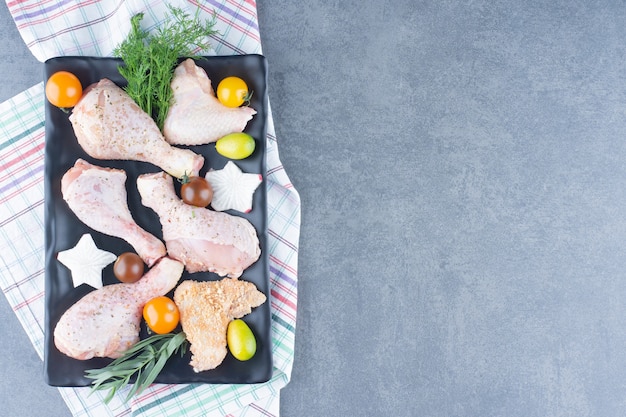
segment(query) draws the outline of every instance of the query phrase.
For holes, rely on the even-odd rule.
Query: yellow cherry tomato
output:
[[[216,149],[219,154],[230,159],[238,160],[246,158],[254,152],[255,148],[255,141],[253,137],[245,133],[242,132],[238,133],[231,133],[219,139],[216,143]]]
[[[248,99],[249,95],[248,87],[245,81],[239,77],[231,76],[230,77],[224,78],[218,85],[216,92],[218,100],[225,106],[234,108],[240,106]]]
[[[50,76],[46,83],[45,90],[46,96],[49,102],[53,105],[60,108],[70,108],[76,106],[82,95],[82,86],[79,79],[72,73],[65,71],[58,71]]]
[[[161,334],[165,334],[174,330],[179,323],[180,315],[179,311],[173,300],[165,296],[161,296],[152,299],[146,303],[143,309],[143,316],[148,326],[154,333]]]
[[[252,358],[256,352],[256,340],[252,331],[244,321],[240,319],[235,319],[230,322],[227,329],[227,341],[228,347],[232,355],[237,359],[241,361],[246,361]]]

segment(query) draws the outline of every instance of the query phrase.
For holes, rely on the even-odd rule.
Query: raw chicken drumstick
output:
[[[172,102],[164,123],[163,132],[168,143],[176,145],[198,145],[214,142],[228,134],[243,131],[248,121],[256,114],[255,110],[247,106],[234,108],[227,107],[220,103],[216,97],[206,72],[191,59],[186,59],[175,69],[173,79],[171,83],[172,91]]]
[[[227,328],[230,321],[250,313],[252,308],[259,306],[266,301],[266,296],[256,288],[254,284],[236,279],[223,279],[219,281],[198,282],[194,281],[183,281],[174,292],[174,300],[180,311],[180,317],[182,328],[191,345],[190,350],[192,354],[190,364],[196,372],[212,369],[221,364],[227,353]]]
[[[207,271],[214,272],[221,276],[239,277],[245,269],[255,262],[260,256],[259,240],[254,226],[244,218],[189,205],[183,202],[176,194],[171,176],[163,172],[152,174],[142,174],[137,180],[137,187],[142,199],[142,204],[154,210],[159,216],[168,253],[172,257],[181,261],[189,272]]]
[[[68,203],[69,207],[82,222],[96,231],[123,239],[133,246],[139,256],[150,266],[167,253],[163,242],[137,225],[128,208],[125,184],[126,180],[126,172],[120,169],[104,168],[93,165],[79,158],[73,167],[68,170],[64,175],[61,182],[61,189],[64,200]]]
[[[152,298],[164,295],[176,286],[183,272],[183,264],[165,256],[136,283],[123,283],[108,285],[87,294],[67,310],[60,319],[54,330],[54,344],[60,351],[70,357],[81,360],[85,360],[95,357],[104,357],[117,358],[139,341],[139,333],[143,307]]]
[[[189,150],[170,146],[165,140],[154,120],[137,105],[128,94],[108,79],[103,80],[87,88],[80,101],[74,108],[70,117],[77,139],[82,148],[93,158],[115,160],[134,160],[152,163],[177,178],[181,178],[185,175],[197,175],[204,163],[204,157]]]

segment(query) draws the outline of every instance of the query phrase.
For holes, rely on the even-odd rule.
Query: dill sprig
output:
[[[215,12],[212,19],[202,22],[199,15],[200,9],[196,11],[195,15],[191,16],[179,8],[168,5],[171,14],[167,16],[163,24],[152,34],[141,28],[142,13],[137,14],[131,18],[131,30],[128,36],[114,51],[114,55],[122,58],[125,64],[119,67],[120,74],[129,82],[125,89],[128,94],[143,110],[154,118],[161,130],[170,105],[172,93],[170,85],[179,58],[184,57],[199,58],[196,52],[205,51],[212,48],[208,38],[218,32],[214,29],[216,22]]]
[[[186,352],[186,336],[184,332],[174,334],[154,335],[138,342],[120,357],[116,359],[104,368],[87,370],[84,375],[88,378],[93,379],[91,392],[99,390],[110,390],[104,400],[107,405],[112,399],[117,391],[129,383],[132,377],[136,376],[135,382],[124,401],[128,401],[132,396],[140,393],[151,384],[152,384],[165,365],[168,359],[180,349],[181,356]]]

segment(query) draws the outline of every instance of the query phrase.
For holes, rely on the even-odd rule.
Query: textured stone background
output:
[[[292,380],[281,396],[283,417],[334,416],[531,416],[626,416],[626,256],[626,87],[626,7],[612,2],[557,1],[306,1],[271,0],[258,3],[262,39],[269,66],[269,89],[281,158],[303,201],[296,355]],[[2,393],[5,415],[70,415],[55,390],[42,383],[40,362],[3,298],[0,302]],[[24,47],[4,7],[0,5],[1,101],[40,81],[41,68]]]

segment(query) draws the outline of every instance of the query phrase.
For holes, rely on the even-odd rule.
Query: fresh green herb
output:
[[[249,106],[253,95],[254,91],[251,90],[244,98],[244,106]]]
[[[179,183],[183,184],[182,185],[186,184],[190,182],[190,175],[185,171],[182,177],[178,179],[177,179]]]
[[[126,39],[114,50],[114,54],[123,59],[124,65],[119,67],[120,74],[128,81],[126,91],[140,107],[154,118],[161,130],[169,107],[172,94],[170,85],[173,75],[173,71],[181,57],[199,58],[195,51],[205,51],[211,48],[208,38],[218,32],[213,29],[216,23],[216,14],[209,21],[201,22],[199,15],[199,8],[193,17],[176,7],[168,6],[171,13],[153,35],[141,28],[140,24],[143,17],[143,12],[131,17],[131,31]]]
[[[129,392],[125,401],[129,400],[133,395],[141,393],[147,387],[152,384],[165,365],[168,359],[175,353],[180,350],[181,356],[186,352],[186,336],[184,332],[174,334],[155,335],[140,341],[124,353],[122,357],[116,359],[104,368],[87,370],[85,376],[92,380],[92,392],[99,390],[110,390],[103,401],[108,404],[112,399],[117,391],[129,383],[132,377],[136,376],[135,384]]]

